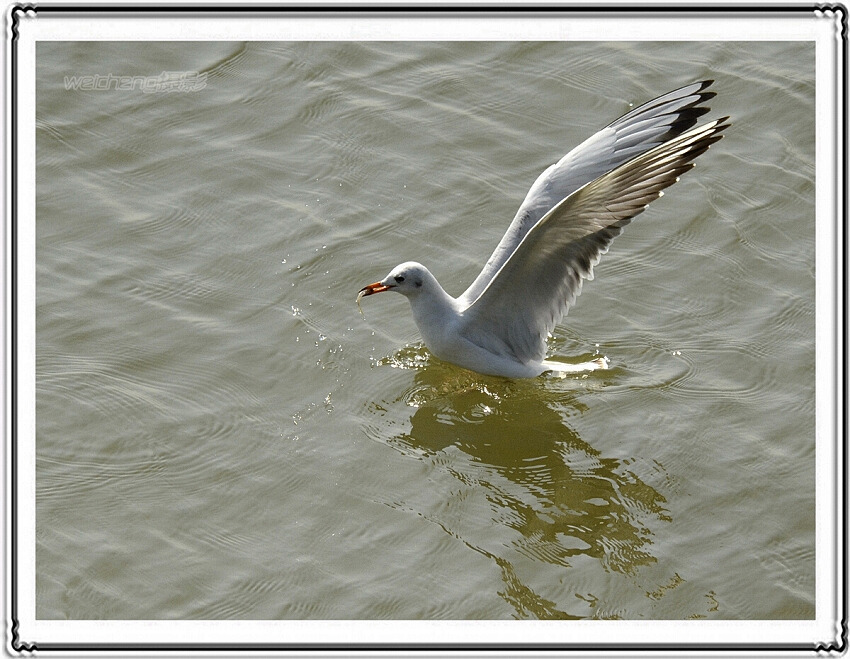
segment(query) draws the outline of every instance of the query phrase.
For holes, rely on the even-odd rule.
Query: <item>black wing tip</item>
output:
[[[702,106],[700,107],[688,107],[678,110],[676,118],[669,125],[668,131],[665,135],[665,139],[676,136],[686,131],[696,125],[698,118],[708,113],[710,108]],[[694,102],[695,104],[700,102],[699,100]]]
[[[712,91],[703,91],[715,81],[713,80],[706,80],[698,83],[701,86],[692,93],[694,99],[671,113],[676,118],[669,124],[669,128],[662,139],[667,140],[675,137],[685,132],[697,124],[698,118],[710,112],[710,107],[702,105],[717,96],[717,93]]]
[[[716,120],[715,131],[713,132],[718,133],[733,125],[729,120],[731,116],[727,115]]]
[[[716,120],[711,128],[711,130],[694,143],[692,147],[688,152],[688,160],[695,164],[693,161],[701,154],[708,150],[709,147],[723,138],[722,132],[732,124],[728,123],[729,115]]]

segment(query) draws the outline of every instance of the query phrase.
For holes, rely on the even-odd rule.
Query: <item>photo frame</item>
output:
[[[845,392],[846,374],[846,111],[847,12],[843,4],[808,7],[780,4],[755,10],[748,6],[661,5],[652,7],[461,5],[280,5],[147,8],[130,5],[50,6],[16,4],[7,13],[7,180],[6,285],[7,585],[7,650],[15,655],[108,652],[113,654],[210,653],[240,655],[276,652],[309,657],[343,653],[541,654],[545,655],[666,652],[837,653],[847,649]],[[42,620],[36,614],[36,345],[36,113],[38,44],[54,41],[148,41],[169,41],[465,41],[810,41],[816,52],[816,263],[812,265],[816,273],[816,612],[813,620],[522,620]],[[136,79],[83,77],[71,83],[86,88],[201,88],[206,81],[197,75],[170,76],[156,71]]]

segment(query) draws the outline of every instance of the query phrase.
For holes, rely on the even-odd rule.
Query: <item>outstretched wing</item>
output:
[[[532,186],[507,231],[477,278],[459,298],[462,303],[469,304],[478,297],[534,225],[557,204],[581,187],[637,156],[683,133],[695,125],[698,118],[710,110],[700,104],[716,95],[712,92],[703,91],[714,82],[708,80],[695,83],[670,92],[632,110],[586,140],[541,174]]]
[[[676,182],[681,174],[694,166],[692,161],[723,136],[718,134],[728,126],[726,117],[691,130],[623,164],[581,188],[556,205],[531,229],[475,301],[463,311],[464,323],[461,333],[473,342],[495,353],[510,356],[522,362],[543,360],[545,354],[547,336],[575,301],[584,278],[592,278],[592,268],[626,224],[662,194],[662,190]]]

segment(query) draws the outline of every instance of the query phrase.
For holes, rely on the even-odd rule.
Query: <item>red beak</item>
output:
[[[363,288],[359,291],[358,297],[366,296],[389,290],[392,286],[383,285],[381,282],[375,282]]]

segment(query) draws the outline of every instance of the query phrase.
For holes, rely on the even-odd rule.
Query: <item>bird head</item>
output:
[[[394,291],[409,297],[421,291],[424,284],[428,279],[428,270],[420,264],[415,262],[407,262],[397,266],[383,279],[361,289],[358,294],[358,300],[362,297],[386,291]]]

